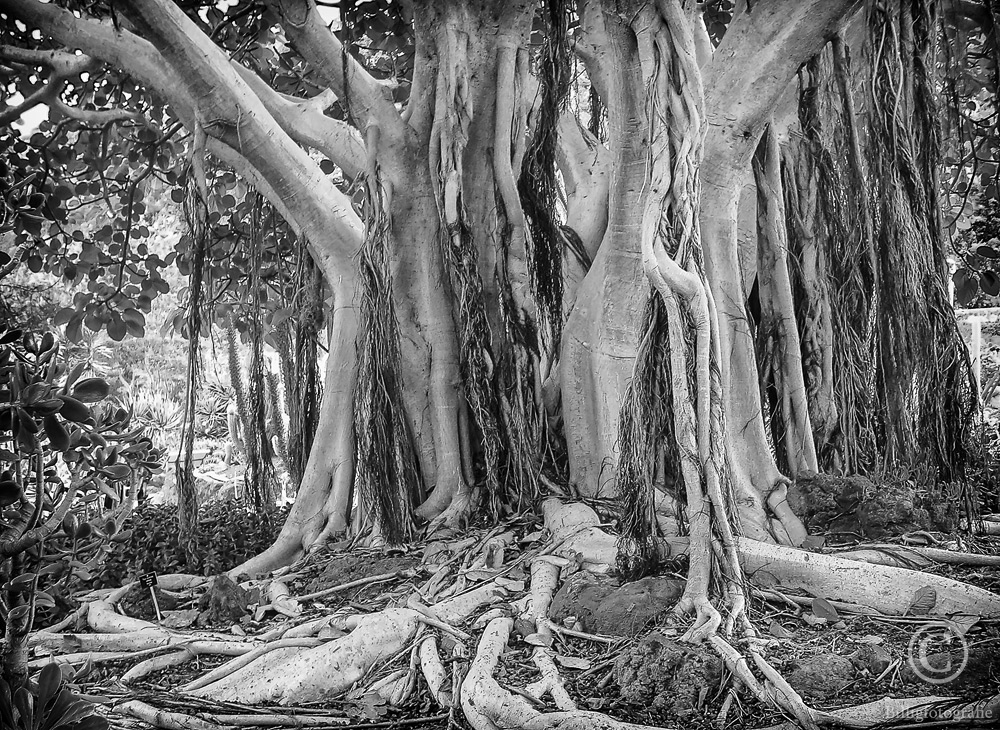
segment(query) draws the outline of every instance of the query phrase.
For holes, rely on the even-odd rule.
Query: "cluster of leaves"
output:
[[[945,174],[943,178],[943,191],[951,213],[949,223],[960,232],[968,228],[968,206],[980,198],[997,198],[1000,169],[1000,139],[997,135],[998,110],[995,101],[1000,85],[1000,40],[994,12],[988,3],[977,1],[949,6],[942,16],[944,72],[941,82],[945,113]]]
[[[13,690],[0,678],[0,727],[4,730],[106,730],[109,726],[108,720],[94,713],[94,704],[77,695],[67,686],[62,672],[57,664],[51,663],[43,668],[38,681],[37,693],[32,693],[26,686]],[[68,669],[75,679],[80,677],[81,673]]]
[[[1000,201],[995,198],[986,198],[981,203],[975,215],[969,220],[968,227],[952,240],[953,251],[959,257],[959,264],[953,274],[953,279],[956,303],[964,307],[976,307],[991,306],[991,301],[1000,294]]]
[[[285,513],[268,516],[259,515],[240,502],[213,502],[201,508],[193,553],[196,558],[192,563],[179,541],[179,526],[176,506],[143,504],[130,516],[94,577],[94,586],[117,586],[133,576],[147,572],[166,574],[180,572],[214,576],[228,570],[271,546],[280,529]]]
[[[0,482],[0,559],[19,558],[7,564],[13,571],[5,575],[0,606],[5,630],[24,638],[33,622],[35,609],[54,606],[53,596],[39,589],[39,580],[59,570],[56,563],[42,553],[38,545],[60,527],[84,537],[73,509],[92,512],[103,495],[105,503],[120,501],[126,484],[161,468],[157,456],[141,429],[131,429],[131,413],[113,403],[102,404],[110,391],[104,379],[82,378],[84,365],[68,368],[60,358],[60,344],[50,332],[39,336],[13,329],[0,335],[0,459],[3,463]]]

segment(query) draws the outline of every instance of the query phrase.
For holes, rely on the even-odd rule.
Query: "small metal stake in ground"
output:
[[[158,623],[162,621],[162,617],[155,591],[157,584],[157,576],[153,571],[139,576],[140,585],[149,589],[156,614]]]

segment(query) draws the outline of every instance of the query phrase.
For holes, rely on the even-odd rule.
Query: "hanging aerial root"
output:
[[[410,533],[413,502],[421,490],[421,477],[417,455],[403,404],[398,325],[394,308],[389,261],[392,188],[382,174],[377,161],[379,130],[376,125],[367,129],[368,164],[366,174],[366,235],[361,249],[362,311],[363,328],[358,350],[358,379],[354,407],[356,443],[355,482],[359,494],[381,536],[390,544],[400,544]]]
[[[475,730],[495,730],[499,728],[519,728],[523,730],[653,730],[647,727],[617,721],[604,714],[580,710],[543,713],[535,709],[527,700],[504,689],[493,678],[493,672],[507,644],[513,624],[511,618],[496,618],[488,624],[479,643],[475,657],[462,684],[461,703],[467,718]]]

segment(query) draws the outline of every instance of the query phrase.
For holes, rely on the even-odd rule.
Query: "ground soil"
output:
[[[591,633],[623,637],[599,640],[557,634],[552,648],[568,691],[581,708],[600,711],[619,719],[648,725],[695,730],[713,728],[728,693],[727,676],[712,653],[677,642],[689,623],[669,611],[681,583],[671,575],[622,584],[614,576],[600,578],[569,568],[550,612],[556,621]],[[884,698],[947,694],[974,700],[992,697],[1000,686],[1000,623],[978,622],[966,634],[971,656],[965,671],[950,685],[936,686],[922,682],[907,665],[909,639],[925,621],[921,616],[890,619],[843,615],[837,620],[820,620],[809,610],[768,603],[751,594],[750,615],[761,639],[760,651],[817,709],[831,710]],[[361,549],[342,544],[316,552],[285,576],[294,598],[374,575],[398,573],[398,578],[303,602],[303,620],[346,605],[365,612],[403,603],[445,561],[458,568],[469,561],[461,553],[417,544],[405,551]],[[421,679],[403,707],[390,707],[362,694],[296,710],[300,712],[340,714],[354,726],[429,719],[419,727],[468,728],[460,711],[448,719],[431,702]],[[204,658],[154,674],[137,683],[127,697],[145,700],[158,707],[189,712],[212,711],[208,704],[170,692],[226,660],[220,657]],[[514,693],[538,678],[531,657],[534,646],[516,632],[498,664],[495,679]],[[506,577],[526,582],[525,566],[543,547],[536,523],[528,520],[501,528],[514,533],[502,560]],[[726,716],[727,727],[763,727],[784,719],[743,694]],[[135,662],[100,664],[80,688],[107,696],[125,693],[112,682]],[[1000,569],[939,567],[935,571],[995,591],[1000,590]],[[1000,538],[939,537],[956,549],[1000,554]],[[253,634],[271,629],[286,618],[270,614],[260,621],[244,620],[238,630]],[[377,667],[367,681],[408,666],[408,651]],[[497,527],[464,533],[470,544],[481,546],[499,531]],[[541,710],[556,710],[549,697],[535,704]],[[469,571],[469,587],[486,578]],[[131,606],[142,602],[138,592]],[[514,590],[511,601],[524,595]],[[469,624],[463,629],[479,635]]]

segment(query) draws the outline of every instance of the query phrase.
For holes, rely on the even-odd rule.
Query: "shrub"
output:
[[[43,668],[37,686],[37,690],[33,692],[26,687],[12,689],[4,680],[0,678],[0,727],[4,730],[107,730],[109,722],[94,712],[94,704],[76,695],[65,684],[62,672],[57,664],[51,663]]]
[[[270,546],[279,530],[287,512],[282,511],[268,518],[257,514],[241,502],[212,502],[199,510],[199,525],[194,553],[198,562],[191,564],[179,542],[179,526],[176,505],[142,505],[130,516],[95,578],[95,587],[120,585],[135,575],[147,572],[160,574],[183,573],[214,575],[227,571]]]

